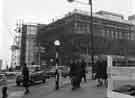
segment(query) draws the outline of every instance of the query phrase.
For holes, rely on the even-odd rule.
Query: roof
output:
[[[95,13],[103,15],[109,15],[117,17],[120,17],[121,19],[125,19],[124,18],[122,14],[112,13],[114,12],[102,11],[102,10]]]
[[[123,19],[119,19],[102,16],[104,15],[97,13],[93,13],[93,17],[94,17],[106,20],[118,22],[127,24],[132,25],[134,24],[130,21]],[[74,14],[75,13],[85,15],[90,16],[90,13],[89,12],[76,9],[71,13]],[[116,14],[111,12],[101,11],[100,13],[102,12],[103,14],[103,12],[109,14],[121,17],[124,17],[120,14]]]

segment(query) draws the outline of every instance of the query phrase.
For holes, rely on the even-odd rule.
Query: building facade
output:
[[[87,55],[87,56],[91,54],[91,41],[90,22],[91,24],[89,12],[79,11],[81,10],[75,10],[64,17],[54,22],[49,24],[45,27],[44,28],[40,28],[38,36],[40,40],[39,41],[42,47],[46,48],[46,54],[42,55],[41,59],[49,58],[47,59],[55,58],[55,48],[54,44],[53,44],[55,40],[60,40],[61,44],[59,47],[59,54],[61,58],[60,62],[61,61],[64,65],[64,62],[62,61],[66,61],[75,56]],[[93,45],[94,49],[93,50],[95,55],[101,55],[99,54],[110,55],[133,56],[135,56],[135,45],[134,47],[135,41],[135,25],[132,20],[135,20],[135,18],[131,17],[128,18],[130,18],[129,20],[125,20],[123,16],[118,14],[104,11],[100,11],[96,13],[93,13]]]
[[[55,58],[56,48],[54,44],[55,39],[56,40],[60,40],[60,45],[57,50],[59,54],[59,63],[63,65],[64,65],[68,63],[70,59],[80,57],[86,57],[90,62],[90,56],[92,52],[91,45],[91,33],[90,22],[91,24],[89,12],[79,11],[81,10],[76,10],[74,11],[69,13],[62,18],[52,22],[47,25],[35,24],[24,24],[21,26],[19,46],[19,57],[19,65],[24,65],[22,64],[27,63],[29,65],[33,64],[48,65],[55,65]],[[99,54],[110,55],[131,56],[135,57],[135,22],[134,24],[135,19],[134,16],[129,16],[129,20],[125,20],[123,16],[119,14],[104,11],[100,11],[98,12],[93,14],[93,50],[95,55],[101,55]]]

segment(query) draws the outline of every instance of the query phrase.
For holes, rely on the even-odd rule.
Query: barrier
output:
[[[113,58],[110,56],[107,57],[108,62],[108,66],[107,70],[108,74],[108,81],[107,96],[109,98],[134,98],[135,92],[135,67],[123,67],[113,66]]]

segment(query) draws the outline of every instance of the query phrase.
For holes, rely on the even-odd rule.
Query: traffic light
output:
[[[68,2],[73,2],[75,0],[68,0]]]

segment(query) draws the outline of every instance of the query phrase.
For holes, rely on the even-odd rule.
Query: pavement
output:
[[[23,87],[22,90],[20,90],[13,92],[10,93],[8,98],[106,98],[106,92],[107,92],[105,87],[101,87],[97,88],[96,85],[97,84],[95,80],[88,79],[88,81],[86,83],[84,82],[81,83],[81,88],[73,91],[71,89],[70,81],[67,77],[67,80],[66,78],[62,78],[62,81],[60,81],[60,89],[56,91],[54,88],[55,86],[55,79],[53,79],[49,80],[46,84],[42,84],[39,86],[34,86],[30,87],[30,89],[31,93],[27,95],[24,95]],[[89,77],[88,75],[87,77]]]
[[[46,98],[105,98],[107,94],[106,93],[106,88],[104,87],[97,88],[96,85],[96,84],[95,80],[88,80],[87,83],[83,83],[81,84],[81,88],[73,91],[71,90],[71,86],[67,86],[63,88],[59,89],[61,90],[56,91],[51,94],[50,93],[47,97],[46,95]],[[39,97],[42,98],[44,97]]]
[[[73,91],[72,92],[71,87],[70,85],[66,86],[60,88],[59,90],[55,91],[54,88],[51,88],[47,90],[44,90],[44,86],[40,88],[40,91],[39,88],[37,89],[35,89],[32,90],[31,88],[31,94],[25,95],[24,97],[23,91],[19,91],[11,93],[9,97],[10,98],[106,98],[106,88],[104,87],[97,88],[96,85],[95,81],[94,80],[90,80],[86,83],[82,83],[81,86],[81,88]]]

